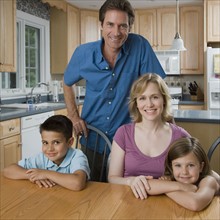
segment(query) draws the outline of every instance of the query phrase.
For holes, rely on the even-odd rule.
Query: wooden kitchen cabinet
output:
[[[204,110],[204,105],[178,105],[179,110]]]
[[[207,42],[220,42],[220,0],[207,0],[206,3],[207,3],[206,8],[207,6],[207,21],[206,26],[207,32]]]
[[[51,8],[50,14],[51,18],[50,22],[51,36],[51,73],[54,74],[63,74],[70,59],[75,49],[80,43],[80,30],[79,26],[80,22],[79,17],[79,9],[76,8],[68,4],[67,5],[67,11],[65,12],[56,8]]]
[[[14,0],[1,0],[0,3],[0,72],[16,72],[16,1]]]
[[[209,123],[189,122],[181,122],[175,121],[177,125],[182,127],[187,131],[188,131],[191,136],[198,138],[200,142],[206,153],[208,152],[208,150],[214,141],[216,140],[220,133],[220,127],[218,123],[214,124],[215,123]],[[217,149],[213,154],[210,164],[212,169],[217,172],[220,173],[219,152]]]
[[[63,115],[67,116],[67,109],[66,108],[64,109],[57,110],[53,111],[55,112],[55,115]]]
[[[86,10],[82,10],[80,11],[81,23],[81,44],[83,44],[85,43],[99,40],[101,37],[100,25],[99,20],[99,13],[98,11]]]
[[[154,50],[165,50],[170,49],[173,40],[176,33],[176,9],[173,7],[169,8],[162,8],[152,9],[140,10],[136,10],[135,15],[136,15],[134,32],[143,36],[148,40]]]
[[[12,163],[17,163],[21,158],[21,152],[20,133],[20,119],[11,119],[13,120],[9,120],[0,122],[0,149],[1,155],[0,168],[1,170],[5,167]]]
[[[203,6],[185,6],[180,8],[180,32],[181,36],[184,41],[184,44],[187,50],[182,52],[181,53],[181,74],[203,74],[204,72],[204,67],[203,69],[204,63],[204,34],[203,36],[204,30],[204,25]]]

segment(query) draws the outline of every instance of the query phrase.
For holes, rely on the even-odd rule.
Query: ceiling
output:
[[[135,9],[140,9],[156,7],[172,6],[176,6],[176,0],[130,0],[130,2]],[[66,0],[66,1],[75,6],[79,8],[94,10],[98,10],[105,1],[106,0]],[[179,0],[179,5],[194,4],[203,4],[204,0]]]

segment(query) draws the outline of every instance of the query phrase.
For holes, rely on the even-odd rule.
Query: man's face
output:
[[[126,40],[128,36],[129,32],[129,21],[127,13],[122,11],[116,10],[110,10],[106,12],[105,17],[105,18],[101,27],[103,37],[105,42],[105,46],[104,44],[105,49],[116,50],[120,50],[120,49]]]

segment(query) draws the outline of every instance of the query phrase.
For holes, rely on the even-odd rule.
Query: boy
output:
[[[40,132],[42,140],[42,152],[32,157],[23,159],[16,164],[12,164],[3,170],[5,177],[13,179],[29,179],[32,183],[36,183],[40,187],[52,187],[57,184],[62,186],[71,190],[78,191],[84,189],[86,185],[86,180],[90,178],[90,170],[87,158],[82,151],[78,149],[74,149],[70,147],[73,143],[72,130],[73,132],[72,123],[66,116],[62,115],[54,115],[46,120],[45,122],[40,125]]]

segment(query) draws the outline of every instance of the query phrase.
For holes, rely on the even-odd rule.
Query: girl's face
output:
[[[202,171],[204,164],[203,162],[201,163],[200,164],[197,158],[192,151],[190,153],[182,157],[176,159],[172,161],[173,177],[174,175],[175,180],[179,182],[193,184],[197,182],[199,178],[200,172]]]
[[[159,90],[158,85],[155,83],[149,82],[146,89],[143,94],[140,95],[137,99],[137,107],[139,111],[143,118],[150,120],[161,119],[161,117],[164,107],[164,102],[163,97],[160,91]]]
[[[65,137],[64,137],[62,133],[51,131],[42,131],[41,135],[42,139],[42,151],[48,159],[54,162],[55,164],[60,165],[65,157],[69,147],[72,143],[72,138],[67,142]]]

